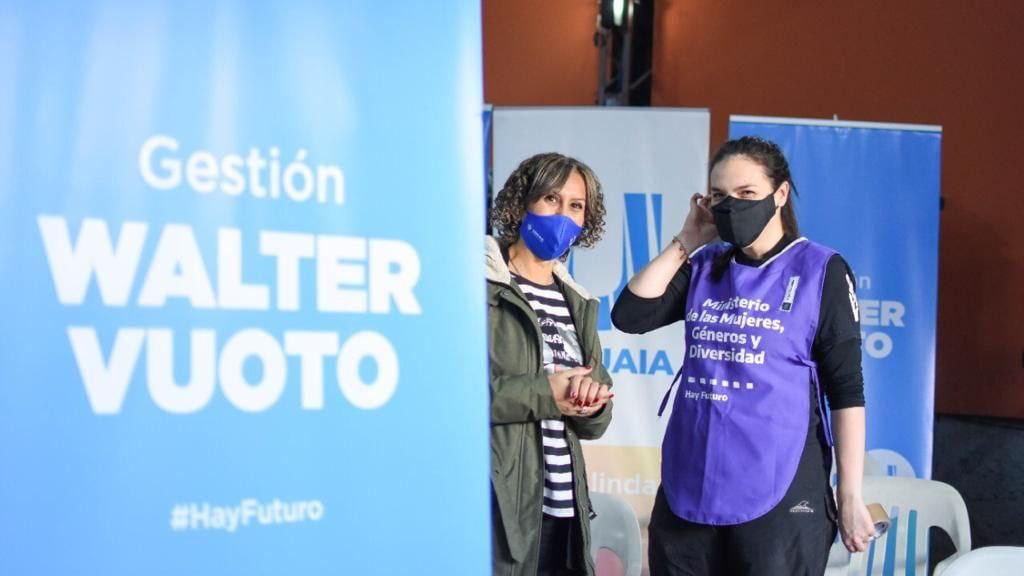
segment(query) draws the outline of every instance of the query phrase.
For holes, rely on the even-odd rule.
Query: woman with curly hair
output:
[[[594,568],[589,553],[589,521],[592,516],[580,439],[600,438],[611,420],[611,378],[602,363],[602,350],[597,333],[598,302],[573,280],[562,263],[572,246],[592,247],[603,233],[605,212],[600,184],[591,169],[578,160],[555,153],[536,155],[520,163],[497,195],[490,217],[495,236],[487,238],[487,262],[490,376],[494,574],[507,575],[560,574],[593,574]]]

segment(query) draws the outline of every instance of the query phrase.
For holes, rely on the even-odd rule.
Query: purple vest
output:
[[[792,482],[807,438],[811,405],[809,386],[813,383],[818,399],[816,366],[810,356],[819,318],[822,288],[827,263],[834,251],[800,238],[758,268],[731,263],[719,281],[712,281],[711,270],[715,257],[727,249],[727,245],[708,246],[694,255],[686,312],[686,356],[678,376],[679,386],[662,447],[662,487],[671,509],[678,516],[692,522],[716,525],[739,524],[759,517],[778,505]],[[830,441],[827,420],[822,417]]]

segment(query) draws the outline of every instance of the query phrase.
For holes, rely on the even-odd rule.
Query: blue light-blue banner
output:
[[[490,571],[488,412],[482,261],[484,197],[482,182],[480,4],[473,1],[403,3],[401,9],[375,1],[218,2],[14,1],[0,7],[0,498],[0,574],[483,574]]]
[[[941,131],[938,127],[741,117],[731,118],[730,138],[753,134],[776,141],[786,152],[798,190],[797,213],[803,235],[837,250],[847,259],[856,276],[862,332],[867,420],[868,473],[930,477],[932,456],[940,185]]]

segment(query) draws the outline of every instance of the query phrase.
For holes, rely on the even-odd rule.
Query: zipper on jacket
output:
[[[514,517],[518,518],[519,512],[521,506],[522,486],[523,470],[522,459],[525,451],[526,431],[525,427],[521,427],[522,431],[521,434],[519,452],[517,460],[520,461],[518,468],[517,487],[515,504],[514,509]]]

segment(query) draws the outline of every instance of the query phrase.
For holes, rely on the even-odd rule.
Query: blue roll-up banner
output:
[[[479,1],[403,3],[401,10],[376,1],[231,2],[17,1],[0,7],[0,282],[0,574],[483,574],[490,571],[488,411],[482,263],[481,20]]]
[[[941,128],[935,126],[747,117],[732,116],[730,124],[730,138],[753,134],[778,142],[788,158],[799,195],[795,208],[803,235],[838,250],[849,263],[855,275],[862,333],[867,422],[868,473],[930,478],[932,462],[940,184]]]

